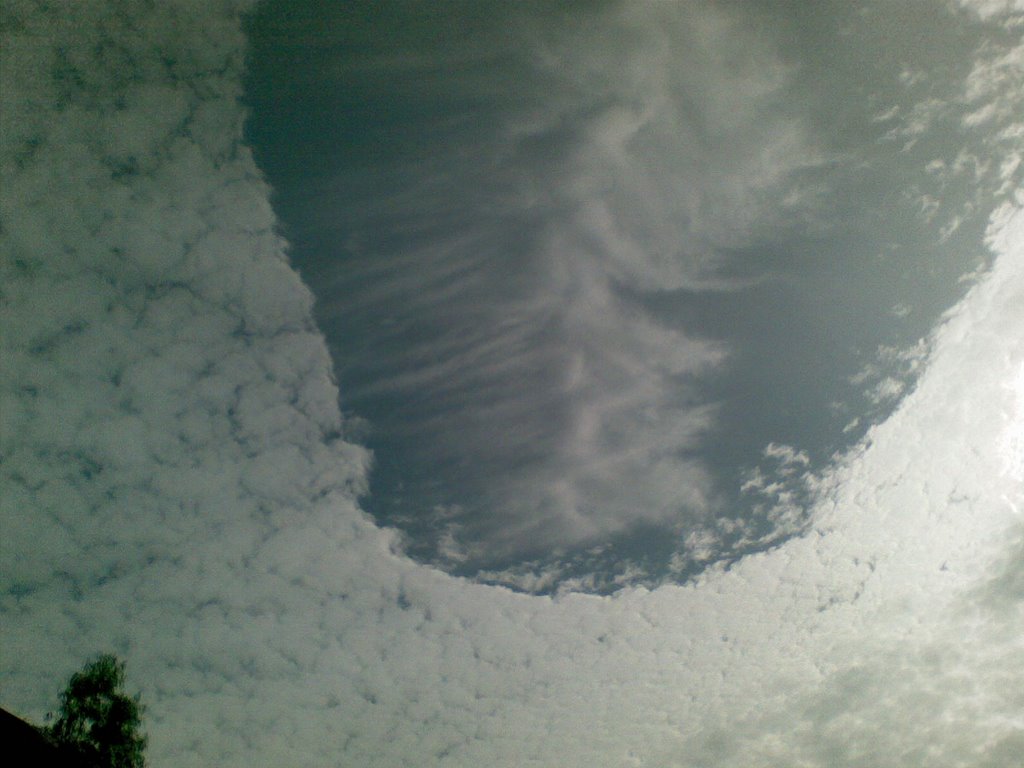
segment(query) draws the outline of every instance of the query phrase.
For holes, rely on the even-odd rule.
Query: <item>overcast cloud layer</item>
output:
[[[1,117],[2,473],[2,704],[37,719],[51,707],[64,678],[92,652],[111,649],[128,659],[130,683],[147,701],[152,765],[963,766],[1015,766],[1024,747],[1024,524],[1024,198],[1020,183],[1023,7],[990,1],[958,11],[993,26],[993,43],[974,52],[955,102],[920,102],[892,127],[908,145],[932,121],[959,119],[976,164],[955,151],[931,170],[950,184],[983,181],[996,205],[985,236],[994,261],[930,335],[915,386],[887,419],[816,479],[808,531],[772,550],[706,572],[693,583],[594,595],[529,596],[452,577],[402,556],[393,533],[378,528],[356,505],[366,485],[368,454],[347,435],[324,341],[311,319],[312,297],[287,262],[265,185],[242,138],[243,3],[7,3],[2,15]],[[691,269],[594,261],[626,279],[692,280]],[[582,303],[577,314],[588,330],[605,316]],[[776,445],[774,459],[799,467],[799,454]],[[596,394],[582,397],[580,414],[605,402]],[[660,397],[656,365],[644,397]],[[627,315],[622,332],[646,337]]]

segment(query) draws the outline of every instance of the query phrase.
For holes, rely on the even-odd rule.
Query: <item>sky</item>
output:
[[[710,562],[765,548],[806,525],[806,474],[817,474],[888,413],[918,372],[930,329],[967,287],[959,278],[988,264],[983,229],[1003,172],[980,146],[1006,125],[994,115],[969,136],[948,103],[962,101],[975,50],[1002,37],[953,13],[923,13],[914,4],[833,4],[581,3],[567,5],[503,3],[404,4],[293,2],[261,5],[248,26],[252,46],[244,101],[252,111],[244,132],[267,179],[292,261],[317,299],[313,314],[327,339],[346,412],[359,419],[375,459],[364,507],[380,523],[403,531],[410,555],[448,571],[529,589],[552,589],[600,574],[596,589],[615,589],[615,579],[686,577]]]
[[[68,676],[93,653],[117,652],[145,703],[153,766],[1014,766],[1024,748],[1024,164],[1024,7],[1016,0],[831,3],[258,3],[230,0],[54,4],[14,0],[0,14],[0,474],[0,705],[40,722]]]

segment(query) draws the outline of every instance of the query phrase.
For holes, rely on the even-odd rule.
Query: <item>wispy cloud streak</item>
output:
[[[724,344],[653,316],[643,299],[667,291],[732,290],[750,280],[724,255],[796,216],[805,202],[791,194],[792,173],[819,160],[798,119],[779,108],[777,96],[787,83],[787,68],[767,41],[729,11],[680,4],[588,9],[573,24],[515,13],[484,27],[481,40],[457,41],[428,55],[414,47],[415,34],[393,46],[371,22],[361,21],[370,51],[346,58],[320,87],[336,92],[376,90],[368,99],[385,114],[371,143],[397,133],[387,176],[370,184],[355,156],[324,176],[313,204],[323,231],[345,231],[347,251],[338,265],[308,263],[306,273],[321,297],[317,316],[332,338],[362,337],[336,350],[347,406],[375,421],[382,452],[401,441],[405,459],[459,496],[436,499],[467,511],[438,534],[464,543],[464,555],[481,562],[554,545],[580,545],[647,522],[682,530],[714,511],[714,482],[697,453],[703,435],[715,425],[715,404],[699,393],[697,382],[720,369],[729,354]],[[408,125],[387,114],[401,98],[444,112],[418,116],[415,154],[400,139]],[[448,39],[439,22],[412,17],[427,40],[434,31]],[[354,46],[351,33],[325,36],[323,45]]]

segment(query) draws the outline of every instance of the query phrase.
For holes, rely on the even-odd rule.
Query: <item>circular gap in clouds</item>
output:
[[[339,424],[323,346],[308,321],[309,297],[281,260],[269,210],[247,152],[232,152],[238,123],[233,105],[197,135],[210,142],[198,152],[162,156],[160,182],[135,177],[130,198],[98,160],[137,134],[120,114],[97,132],[71,126],[95,143],[48,144],[17,182],[27,201],[3,235],[22,260],[9,283],[18,333],[4,334],[7,404],[17,437],[4,445],[5,471],[17,498],[0,498],[19,545],[2,547],[5,575],[31,588],[7,592],[3,625],[5,694],[39,716],[86,649],[115,647],[127,657],[149,707],[154,762],[199,765],[295,764],[606,765],[1016,765],[1021,746],[1020,546],[1005,534],[1020,478],[997,477],[1003,437],[1021,433],[1013,389],[1021,361],[1023,220],[1019,211],[992,234],[1001,261],[940,333],[933,362],[912,400],[876,432],[878,442],[835,472],[836,491],[822,509],[824,535],[803,537],[689,587],[625,591],[615,599],[531,599],[450,579],[387,553],[386,538],[361,517],[343,488],[360,477],[358,448],[323,441]],[[94,87],[75,95],[88,108],[124,75],[90,6],[57,10],[65,50],[83,58]],[[234,24],[139,4],[149,34],[171,33],[170,49],[209,47],[204,31],[238,42]],[[171,224],[170,236],[134,253],[153,271],[126,279],[110,251],[122,232],[82,227],[112,198],[118,216],[138,238]],[[147,72],[194,61],[205,90],[233,100],[235,69],[216,57],[142,57]],[[53,104],[32,110],[49,92],[30,76],[13,99],[49,131],[65,127]],[[205,215],[215,236],[180,258],[188,224]],[[118,15],[117,38],[155,50],[127,13]],[[27,61],[55,61],[39,37],[21,36]],[[766,453],[784,465],[802,465],[799,451],[775,444]]]
[[[364,419],[376,462],[365,507],[381,524],[402,530],[408,554],[452,572],[540,592],[567,585],[606,592],[624,583],[688,577],[710,564],[772,545],[803,528],[813,476],[893,409],[918,375],[929,329],[966,288],[958,278],[986,261],[981,235],[990,200],[964,175],[936,178],[935,157],[954,159],[962,144],[960,89],[981,34],[951,15],[933,14],[916,31],[935,45],[906,47],[877,31],[905,29],[901,10],[872,7],[873,20],[800,10],[664,7],[622,16],[613,7],[589,6],[567,16],[527,6],[489,15],[469,7],[446,14],[266,3],[251,19],[248,138],[268,176],[295,264],[317,297],[316,317],[330,344],[344,408]]]

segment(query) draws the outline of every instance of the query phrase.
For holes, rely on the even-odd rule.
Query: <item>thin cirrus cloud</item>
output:
[[[67,675],[91,652],[112,648],[129,660],[130,686],[142,689],[155,765],[608,765],[1014,766],[1021,751],[1021,510],[1024,356],[1024,205],[1017,177],[989,219],[987,240],[994,262],[934,331],[918,383],[885,421],[819,478],[808,533],[681,585],[625,589],[614,595],[529,596],[452,577],[402,556],[393,533],[374,526],[354,501],[366,488],[367,453],[346,439],[326,346],[311,319],[311,297],[286,262],[265,186],[241,138],[242,4],[123,6],[9,7],[2,46],[2,408],[2,688],[5,706],[40,720]],[[788,465],[800,465],[800,453],[778,445],[769,452]],[[988,96],[1003,105],[1020,92],[997,89]]]
[[[265,23],[294,54],[259,48],[288,62],[303,49],[337,52],[332,67],[287,65],[300,100],[311,96],[324,126],[308,136],[325,159],[294,195],[319,247],[303,249],[303,269],[319,297],[317,317],[335,347],[347,406],[373,423],[381,464],[404,466],[411,497],[432,499],[420,511],[385,510],[385,522],[427,516],[431,505],[449,510],[447,524],[439,527],[457,559],[483,563],[537,553],[537,546],[571,546],[596,542],[643,523],[686,529],[717,511],[715,483],[699,451],[702,438],[716,426],[716,404],[698,391],[698,383],[721,370],[730,353],[725,343],[658,318],[643,300],[670,291],[728,291],[750,283],[723,254],[750,245],[760,233],[800,216],[805,205],[792,184],[793,173],[822,162],[799,119],[778,108],[777,94],[788,84],[788,65],[735,13],[687,5],[650,4],[639,7],[580,7],[577,25],[536,13],[494,12],[504,19],[482,24],[465,8],[451,25],[435,14],[412,10],[402,26],[385,14],[343,7],[314,24],[268,7]],[[274,112],[289,101],[260,106],[263,126],[278,125]],[[427,479],[415,486],[408,467],[417,467]],[[396,485],[383,471],[377,490]]]

